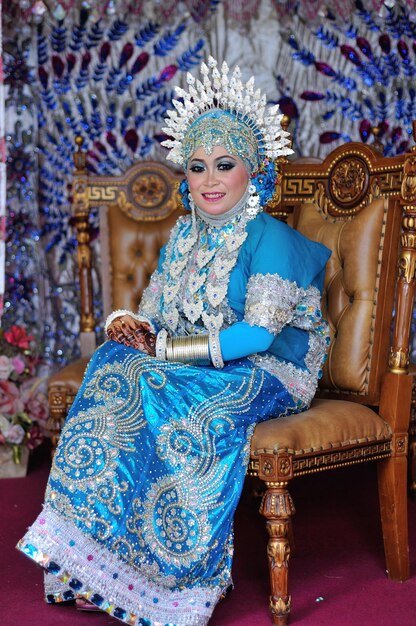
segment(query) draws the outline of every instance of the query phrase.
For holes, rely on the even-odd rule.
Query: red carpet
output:
[[[405,583],[396,583],[388,580],[384,572],[384,559],[377,507],[375,468],[371,465],[300,479],[294,483],[292,492],[297,510],[294,520],[296,551],[290,566],[290,589],[293,603],[291,623],[301,626],[416,626],[416,501],[409,501],[411,579]],[[88,613],[77,611],[72,606],[44,604],[43,600],[41,571],[13,547],[39,511],[48,472],[48,452],[39,448],[31,461],[28,476],[22,479],[0,480],[0,563],[1,581],[0,626],[94,626],[115,625],[119,622],[101,613]],[[248,484],[236,515],[236,546],[234,566],[234,590],[217,608],[209,626],[271,626],[268,610],[268,575],[266,561],[266,533],[263,521],[257,512],[258,502],[252,502]]]

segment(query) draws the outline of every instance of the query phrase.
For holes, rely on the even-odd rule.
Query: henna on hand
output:
[[[146,348],[146,351],[149,355],[154,357],[156,354],[156,336],[153,332],[147,331],[144,336],[144,340]]]
[[[155,356],[156,350],[156,335],[150,329],[150,325],[145,322],[139,322],[127,315],[114,319],[107,329],[107,334],[108,338],[129,347],[133,347],[152,356]]]

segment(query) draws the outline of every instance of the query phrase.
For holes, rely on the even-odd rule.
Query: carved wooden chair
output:
[[[333,252],[326,271],[323,311],[330,324],[332,338],[318,393],[309,410],[298,415],[264,422],[256,427],[252,441],[249,473],[263,480],[265,488],[260,510],[266,521],[269,539],[267,548],[271,586],[270,607],[274,624],[286,625],[291,607],[291,597],[288,591],[288,569],[290,553],[291,517],[295,510],[288,487],[291,480],[299,476],[369,461],[377,462],[379,498],[387,572],[390,578],[402,581],[409,577],[407,513],[407,457],[409,420],[412,397],[412,376],[409,372],[409,339],[415,287],[416,239],[416,152],[386,159],[366,145],[350,143],[335,150],[320,164],[289,163],[283,166],[282,196],[276,212],[287,214],[295,227],[309,237],[327,245]]]
[[[160,249],[167,239],[173,225],[179,216],[177,193],[177,183],[184,177],[160,162],[144,161],[135,164],[119,177],[90,175],[86,169],[86,154],[82,150],[82,140],[77,138],[78,150],[74,155],[75,167],[73,185],[73,213],[78,243],[77,250],[77,260],[80,283],[80,336],[81,358],[71,363],[50,377],[48,384],[48,394],[50,411],[49,422],[53,450],[55,449],[62,425],[80,385],[89,359],[96,347],[96,319],[93,306],[93,252],[90,240],[91,210],[99,209],[100,243],[99,279],[102,293],[104,320],[111,311],[118,309],[137,310],[138,304],[152,272],[156,267]]]
[[[416,152],[386,159],[366,145],[351,143],[334,150],[322,163],[289,163],[282,160],[282,187],[280,199],[271,212],[280,219],[285,219],[309,237],[322,242],[333,250],[326,276],[323,308],[332,330],[332,341],[317,397],[308,411],[290,418],[272,419],[257,426],[252,440],[249,473],[263,481],[265,489],[261,507],[269,534],[268,555],[271,585],[270,606],[274,624],[286,624],[291,606],[287,580],[290,550],[289,534],[294,507],[288,488],[291,479],[306,474],[373,460],[378,464],[380,504],[388,574],[392,579],[405,580],[409,575],[406,492],[407,450],[412,378],[408,373],[409,336],[415,285],[414,276],[416,229]],[[49,386],[51,421],[56,440],[69,406],[79,386],[88,357],[94,348],[95,321],[92,306],[91,253],[88,231],[88,220],[91,207],[102,206],[104,222],[101,232],[101,244],[106,276],[103,282],[105,313],[114,308],[136,308],[140,295],[157,260],[157,254],[177,216],[173,186],[177,177],[161,164],[139,163],[119,179],[89,176],[85,169],[85,156],[80,150],[75,154],[74,211],[78,241],[78,260],[81,282],[81,334],[83,359],[53,376]],[[396,312],[392,335],[393,308]]]

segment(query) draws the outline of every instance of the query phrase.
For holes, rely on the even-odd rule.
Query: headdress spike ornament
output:
[[[172,100],[174,110],[167,111],[166,126],[163,130],[171,138],[161,143],[170,150],[166,157],[179,165],[186,166],[191,144],[186,145],[191,130],[197,136],[196,122],[211,111],[214,116],[222,112],[236,121],[247,135],[245,140],[250,152],[248,159],[255,171],[265,159],[274,160],[279,156],[291,154],[289,134],[280,127],[281,116],[278,105],[267,108],[265,95],[258,89],[254,90],[254,76],[245,83],[241,81],[241,69],[236,65],[231,74],[227,62],[223,62],[219,71],[217,61],[210,55],[207,61],[201,64],[200,70],[202,81],[187,73],[188,92],[180,87],[175,87],[178,97],[182,100]],[[236,132],[233,126],[229,134]],[[209,118],[206,122],[209,131]]]

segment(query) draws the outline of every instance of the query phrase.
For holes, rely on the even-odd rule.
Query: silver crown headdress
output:
[[[260,89],[254,90],[254,76],[244,84],[241,80],[241,72],[237,65],[230,76],[227,62],[223,62],[220,72],[216,60],[210,56],[207,64],[202,63],[200,70],[202,81],[187,73],[188,92],[180,87],[175,88],[177,95],[182,101],[172,100],[175,110],[169,110],[165,119],[167,126],[162,130],[172,138],[161,143],[170,150],[166,158],[184,167],[187,161],[184,149],[187,134],[196,120],[206,112],[218,110],[227,111],[250,128],[257,145],[258,166],[265,157],[273,160],[280,156],[287,155],[293,152],[289,145],[289,133],[282,129],[280,123],[283,115],[279,113],[279,105],[266,108],[266,96],[261,94]]]

